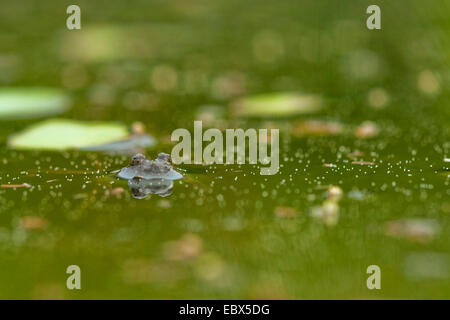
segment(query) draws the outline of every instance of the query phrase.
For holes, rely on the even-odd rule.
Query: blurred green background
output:
[[[0,88],[21,87],[25,96],[30,88],[57,87],[71,100],[71,107],[58,117],[89,121],[113,121],[130,127],[139,120],[159,143],[145,151],[151,157],[171,150],[170,135],[175,128],[192,128],[194,119],[203,119],[207,126],[223,128],[281,128],[280,172],[273,176],[260,176],[258,166],[178,166],[187,178],[176,182],[171,196],[164,198],[153,195],[142,201],[131,197],[126,182],[114,179],[109,173],[128,164],[130,154],[111,154],[103,152],[16,150],[7,146],[7,137],[43,119],[0,119],[0,184],[30,184],[32,188],[0,188],[0,298],[51,299],[192,299],[273,299],[450,298],[449,164],[443,160],[449,156],[450,97],[449,93],[450,7],[448,1],[266,1],[204,1],[76,1],[81,8],[81,30],[66,30],[66,9],[73,1],[3,1],[0,5]],[[270,118],[234,116],[230,107],[238,98],[295,91],[320,97],[323,107],[319,112],[279,117],[276,105]],[[66,290],[66,267],[72,264],[81,266],[82,290]],[[373,3],[381,7],[381,30],[366,29],[366,8]],[[366,288],[366,267],[375,264],[381,267],[381,291]],[[329,186],[340,186],[342,199],[329,202]],[[337,218],[336,224],[314,217],[329,210]]]

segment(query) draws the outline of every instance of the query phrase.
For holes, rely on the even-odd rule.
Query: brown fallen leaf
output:
[[[171,202],[169,200],[165,200],[165,199],[163,200],[159,200],[157,204],[158,206],[159,207],[163,209],[167,209],[171,207]]]
[[[141,122],[139,121],[132,123],[132,130],[131,130],[134,135],[144,135],[146,133],[146,129],[145,125]]]
[[[329,226],[334,226],[337,224],[339,217],[339,207],[338,202],[331,199],[328,199],[323,202],[321,206],[317,206],[312,208],[311,215],[316,218],[320,220],[324,223]]]
[[[292,129],[292,133],[297,136],[321,136],[336,135],[342,133],[344,127],[340,123],[334,122],[328,122],[313,120],[308,121],[303,121],[295,123]]]
[[[105,190],[104,194],[105,194],[106,197],[114,196],[118,196],[122,194],[124,192],[124,188],[120,187],[117,187],[110,190],[110,189]]]
[[[44,284],[39,284],[32,290],[31,297],[34,300],[62,300],[65,298],[65,294],[67,291],[66,285],[62,285],[53,283],[42,283]]]
[[[374,123],[370,121],[366,121],[362,123],[362,124],[355,128],[354,133],[356,137],[361,138],[370,138],[375,136],[379,134],[379,130],[375,123]]]
[[[337,165],[336,164],[328,163],[324,163],[323,166],[326,167],[337,167]]]
[[[343,190],[338,186],[332,186],[328,188],[327,193],[327,197],[331,200],[339,201],[343,194]]]
[[[256,300],[283,300],[292,299],[287,292],[287,291],[281,280],[274,277],[266,279],[250,287],[248,292],[245,299]]]
[[[75,200],[88,198],[88,194],[84,193],[77,193],[79,194],[74,194],[73,196],[73,200],[74,198]]]
[[[362,161],[352,161],[352,164],[361,165],[372,165],[376,164],[374,162]]]
[[[401,238],[414,242],[425,243],[431,241],[436,234],[437,234],[439,230],[439,226],[435,220],[425,219],[419,219],[405,219],[392,221],[388,222],[385,226],[385,234],[389,236]]]
[[[188,233],[184,235],[178,240],[167,242],[164,246],[164,250],[166,257],[170,260],[176,261],[187,260],[197,257],[203,250],[203,241],[197,234]]]
[[[44,228],[45,227],[47,223],[45,219],[40,217],[34,216],[26,216],[20,219],[20,225],[23,229],[30,230],[39,230]]]
[[[207,253],[204,253],[198,257],[194,266],[194,271],[197,277],[202,280],[210,282],[215,282],[220,281],[224,279],[223,277],[226,267],[225,263],[221,257],[218,254],[211,252]]]
[[[331,199],[328,199],[323,202],[321,206],[317,206],[312,208],[311,215],[316,218],[320,220],[328,226],[335,226],[337,223],[339,219],[339,207],[338,202]]]
[[[366,154],[363,153],[365,152],[355,151],[354,152],[347,154],[347,157],[351,159],[356,159],[358,157],[362,157]]]
[[[0,185],[1,188],[6,188],[4,189],[13,188],[29,188],[32,186],[26,183],[22,183],[24,184],[4,184]]]
[[[117,196],[124,192],[124,188],[120,187],[117,187],[111,190],[111,195]]]
[[[279,206],[275,208],[274,212],[277,217],[284,218],[292,218],[296,216],[297,216],[298,212],[296,208],[284,206]]]
[[[152,261],[145,259],[132,259],[124,261],[123,270],[123,278],[125,282],[137,284],[138,283],[146,283],[152,281],[154,276],[153,273],[153,265]]]
[[[53,174],[66,175],[70,174],[79,175],[77,174],[84,175],[91,175],[95,174],[95,171],[77,170],[59,170],[49,169],[44,171],[44,173],[49,174]],[[30,169],[31,173],[30,175],[36,173],[32,171],[36,171],[38,173],[40,173],[36,170],[31,170]]]

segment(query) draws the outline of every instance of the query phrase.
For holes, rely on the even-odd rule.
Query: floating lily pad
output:
[[[61,90],[50,88],[42,88],[36,87],[32,88],[18,87],[12,88],[0,88],[0,119],[21,119],[32,118],[50,115],[59,114],[65,111],[69,106],[69,99]]]
[[[60,53],[63,60],[74,61],[82,61],[88,63],[99,63],[115,61],[130,58],[145,58],[159,56],[163,57],[178,56],[183,55],[188,49],[205,41],[203,37],[194,38],[192,29],[188,30],[182,26],[174,24],[164,24],[152,23],[150,24],[141,24],[124,26],[105,24],[91,25],[76,32],[63,32],[59,43],[60,47]],[[209,34],[208,30],[201,30],[204,35]],[[176,43],[172,39],[177,39]]]
[[[148,147],[156,144],[156,139],[148,134],[142,134],[140,135],[133,135],[126,139],[98,145],[91,146],[87,146],[79,149],[87,151],[101,151],[119,153],[137,153],[140,149]]]
[[[319,111],[323,104],[322,98],[316,95],[296,93],[276,93],[272,94],[265,94],[252,96],[239,99],[231,104],[231,113],[233,116],[256,117],[283,117],[304,114],[314,113]]]
[[[129,137],[129,133],[126,126],[117,123],[105,122],[87,122],[64,119],[51,119],[34,125],[17,134],[10,137],[8,141],[9,147],[20,149],[37,149],[54,150],[79,149],[115,142]]]

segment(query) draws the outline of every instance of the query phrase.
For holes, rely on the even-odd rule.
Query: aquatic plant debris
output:
[[[31,185],[27,183],[22,183],[24,184],[4,184],[0,185],[0,188],[10,189],[13,188],[30,188],[31,186]]]
[[[450,278],[450,255],[445,253],[430,251],[419,251],[417,252],[413,252],[407,255],[404,260],[403,264],[404,270],[405,275],[410,279],[416,280],[433,279],[437,280],[440,279],[446,279]]]
[[[359,138],[365,139],[366,138],[370,138],[375,136],[379,134],[379,129],[377,125],[371,121],[366,121],[354,129],[354,135]]]
[[[131,135],[129,138],[109,143],[99,145],[84,147],[80,150],[89,151],[103,151],[113,153],[124,153],[131,154],[139,152],[144,149],[153,145],[156,144],[156,139],[147,133],[145,125],[141,122],[137,121],[132,124],[131,129]]]
[[[23,229],[30,230],[38,230],[43,229],[47,225],[47,221],[43,218],[35,216],[26,216],[22,218],[21,217],[20,224]]]
[[[330,186],[327,191],[327,196],[329,199],[333,199],[333,200],[337,201],[341,199],[343,195],[343,190],[338,186]]]
[[[203,241],[201,237],[196,234],[186,233],[178,240],[169,241],[164,244],[164,251],[165,255],[168,260],[177,261],[189,260],[198,256],[203,252]]]
[[[368,166],[376,164],[374,162],[366,161],[353,161],[350,163],[357,165],[368,165]]]
[[[321,221],[328,226],[334,226],[338,223],[339,217],[339,210],[340,212],[339,202],[343,196],[344,192],[339,186],[330,186],[327,191],[327,199],[323,201],[323,203],[319,206],[315,206],[311,208],[311,216]]]
[[[11,135],[8,139],[8,145],[10,148],[21,149],[58,150],[79,149],[120,141],[129,137],[129,132],[126,126],[122,124],[113,122],[89,122],[65,119],[50,119],[33,125],[18,134]]]
[[[328,226],[334,226],[337,224],[339,216],[339,207],[338,202],[333,199],[327,199],[319,206],[315,206],[311,208],[311,216],[321,221]]]
[[[309,120],[305,121],[298,121],[294,123],[291,130],[293,135],[298,137],[309,136],[328,136],[341,134],[344,130],[343,125],[337,122],[324,121],[314,120]]]
[[[277,217],[284,218],[293,218],[297,216],[298,215],[298,211],[297,209],[293,207],[283,206],[277,206],[274,211],[274,213]]]
[[[102,151],[116,153],[131,153],[139,151],[141,149],[152,146],[152,145],[156,144],[156,139],[148,134],[144,134],[140,135],[133,135],[126,139],[108,143],[98,145],[83,147],[79,150],[88,151]]]
[[[231,115],[238,117],[284,117],[305,114],[316,113],[323,107],[323,101],[321,97],[317,95],[291,92],[284,92],[279,93],[270,93],[257,95],[241,98],[230,103]]]
[[[60,114],[67,110],[70,106],[70,99],[62,90],[54,88],[36,87],[4,87],[0,89],[0,119],[10,120],[25,119]]]
[[[189,30],[177,24],[157,23],[152,23],[123,25],[113,24],[96,24],[73,33],[61,33],[61,37],[59,42],[61,59],[65,61],[81,61],[84,63],[103,63],[119,61],[123,59],[140,58],[146,58],[150,55],[157,54],[162,56],[173,55],[175,49],[177,54],[182,54],[186,52],[188,47],[205,40],[202,37],[196,38],[192,36],[193,29]],[[142,39],[151,39],[151,41],[143,42]],[[176,44],[171,39],[177,39]],[[157,52],[154,48],[158,48]]]
[[[392,221],[388,222],[385,226],[385,234],[392,237],[396,237],[405,239],[414,242],[424,243],[429,242],[433,239],[440,230],[440,227],[437,221],[432,219],[426,219],[413,218],[409,219],[405,219]]]

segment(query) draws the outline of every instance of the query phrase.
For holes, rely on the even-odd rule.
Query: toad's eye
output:
[[[145,156],[141,155],[142,154],[138,154],[134,156],[133,156],[131,160],[131,165],[137,165],[141,163],[142,163],[143,160],[145,160]]]
[[[165,161],[171,163],[171,158],[169,154],[163,153],[159,153],[161,154],[158,154],[157,160],[161,161]]]

